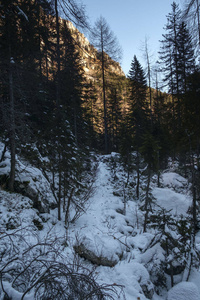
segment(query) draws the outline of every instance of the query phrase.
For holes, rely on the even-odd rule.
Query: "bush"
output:
[[[41,242],[33,227],[30,226],[25,228],[19,229],[11,233],[2,233],[0,240],[0,285],[0,299],[25,299],[26,294],[33,299],[54,299],[65,300],[76,299],[76,300],[89,299],[95,300],[102,299],[116,299],[118,296],[118,286],[114,285],[99,285],[96,280],[92,271],[78,264],[62,263],[67,262],[67,258],[61,255],[64,243],[62,239],[55,239],[50,236],[44,237]]]

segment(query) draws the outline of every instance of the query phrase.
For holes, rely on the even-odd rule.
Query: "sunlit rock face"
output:
[[[101,62],[99,58],[99,54],[97,50],[89,41],[84,34],[79,31],[70,21],[59,18],[60,29],[63,26],[68,28],[70,32],[76,48],[81,58],[81,63],[86,77],[91,80],[95,78],[97,70],[101,67]],[[108,73],[112,74],[113,73],[118,76],[125,77],[125,75],[119,63],[113,60],[106,54],[106,56]],[[48,23],[50,19],[51,27],[55,35],[50,37],[51,42],[53,42],[56,46],[56,21],[55,17],[48,16]],[[52,61],[51,56],[47,53],[46,62],[44,59],[43,65],[48,64],[48,68],[56,68],[56,65],[54,61]],[[64,42],[60,34],[60,46],[61,48]],[[42,40],[41,42],[41,47],[45,46]]]
[[[82,33],[69,21],[62,20],[62,22],[66,22],[67,26],[69,29],[76,44],[82,58],[82,62],[86,77],[93,78],[94,78],[95,72],[101,65],[100,59],[98,57],[98,52],[94,47],[88,40],[83,33]],[[106,59],[108,60],[108,68],[110,72],[115,74],[119,76],[124,76],[125,78],[125,75],[119,63],[113,60],[107,55]]]

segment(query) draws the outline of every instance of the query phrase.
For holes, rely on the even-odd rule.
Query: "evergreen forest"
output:
[[[197,300],[200,294],[192,282],[192,273],[199,272],[200,238],[200,46],[200,0],[185,1],[183,9],[174,1],[167,16],[156,64],[152,65],[146,41],[145,48],[146,67],[142,65],[134,53],[129,72],[126,76],[120,66],[121,49],[105,18],[100,17],[92,28],[87,18],[85,8],[75,0],[0,0],[0,219],[0,300],[33,299],[76,299],[179,300]],[[102,194],[107,183],[104,177],[109,170],[113,190],[112,197],[118,197],[121,204],[116,210],[124,227],[118,230],[123,236],[116,234],[112,226],[115,215],[107,210],[104,222],[114,243],[119,242],[124,251],[109,258],[107,254],[96,257],[85,247],[91,244],[89,228],[85,233],[83,241],[77,234],[70,239],[74,228],[81,229],[92,201],[97,195],[102,183]],[[99,272],[97,267],[118,268],[118,273],[125,273],[124,260],[134,271],[135,285],[132,294],[126,291],[126,283],[97,280],[95,274]],[[182,206],[177,206],[175,217],[172,209],[156,203],[157,192],[169,186],[177,193],[188,195],[190,202],[185,213],[178,213]],[[19,204],[21,213],[31,208],[30,223],[17,219]],[[186,289],[185,296],[177,296],[173,289],[182,282],[188,282],[181,289]],[[174,183],[164,186],[168,174],[173,174]],[[50,219],[58,234],[46,227]],[[134,262],[137,257],[136,246],[142,258]],[[92,261],[92,267],[87,265],[86,260]],[[150,277],[143,282],[146,272]],[[70,258],[70,262],[64,259],[64,255]],[[102,244],[110,243],[102,239]],[[65,233],[61,238],[59,231]]]

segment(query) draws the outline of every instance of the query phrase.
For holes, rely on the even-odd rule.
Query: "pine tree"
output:
[[[73,129],[73,133],[77,144],[81,141],[82,136],[83,138],[82,130],[84,130],[82,106],[82,94],[84,81],[83,76],[83,70],[81,64],[81,60],[79,52],[76,48],[72,35],[68,27],[68,23],[64,21],[63,27],[61,27],[61,35],[63,42],[61,49],[62,53],[61,68],[60,74],[61,86],[60,105],[62,105],[62,109],[66,110],[67,117]]]
[[[151,210],[151,200],[149,195],[151,176],[152,172],[158,171],[159,163],[159,150],[160,148],[156,139],[157,138],[150,133],[152,132],[147,132],[143,137],[143,143],[141,147],[140,146],[140,151],[144,158],[146,163],[147,163],[147,180],[146,191],[144,207],[145,215],[143,230],[146,232],[148,219],[150,210]]]
[[[148,106],[146,98],[147,94],[147,86],[144,72],[138,60],[137,60],[136,56],[134,56],[128,76],[129,80],[130,91],[129,102],[129,110],[130,126],[132,127],[132,131],[133,133],[134,131],[136,140],[140,139],[140,138],[143,132],[144,134],[146,123],[145,125],[147,118]]]
[[[119,130],[120,132],[122,114],[121,111],[122,101],[122,97],[121,93],[120,88],[115,87],[111,87],[110,91],[108,95],[108,129],[110,144],[110,149],[113,151],[117,151],[119,144]]]
[[[181,19],[181,12],[178,5],[174,2],[172,5],[172,11],[167,18],[168,22],[165,29],[166,29],[167,33],[163,35],[164,39],[161,41],[162,45],[160,53],[161,65],[162,63],[164,74],[164,80],[167,84],[169,93],[171,94],[172,100],[171,104],[172,108],[172,114],[171,129],[168,131],[171,132],[173,136],[173,154],[175,155],[176,152],[180,152],[181,147],[180,140],[184,134],[183,121],[183,116],[184,102],[183,104],[184,95],[188,87],[187,80],[188,76],[194,71],[195,66],[194,53],[194,49],[192,44],[191,37],[187,29],[186,25]]]
[[[180,80],[178,72],[178,47],[177,49],[178,41],[177,43],[178,36],[179,26],[181,18],[181,12],[178,5],[174,1],[172,4],[172,12],[168,14],[167,19],[167,24],[165,28],[167,34],[163,34],[163,38],[164,38],[161,42],[161,51],[159,52],[162,65],[162,70],[164,74],[164,81],[168,88],[168,92],[172,95],[173,107],[173,121],[174,131],[176,127],[175,122],[177,116],[178,122],[178,127],[180,124]],[[177,101],[177,105],[175,105],[175,101]]]
[[[195,71],[195,64],[194,47],[193,47],[191,35],[190,35],[186,25],[184,22],[181,22],[178,28],[177,44],[178,56],[178,64],[177,69],[178,67],[178,73],[180,84],[180,92],[181,94],[185,94],[188,88],[187,85],[187,77]]]
[[[129,88],[128,103],[129,107],[127,115],[127,132],[128,138],[131,142],[129,145],[129,150],[130,154],[132,150],[135,150],[137,154],[136,164],[137,174],[137,179],[136,194],[139,199],[140,174],[139,166],[140,166],[139,148],[142,144],[142,137],[147,129],[148,119],[148,115],[147,92],[147,88],[145,76],[144,72],[136,56],[134,56],[128,76],[129,80]]]
[[[97,87],[95,83],[96,82],[89,80],[91,81],[88,81],[84,82],[83,95],[82,105],[83,109],[83,114],[85,122],[88,124],[88,132],[89,140],[88,138],[89,145],[90,147],[98,149],[101,147],[98,143],[99,139],[99,123],[98,112],[99,110],[97,102],[98,98],[98,94]]]

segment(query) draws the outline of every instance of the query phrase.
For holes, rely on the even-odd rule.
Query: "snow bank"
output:
[[[187,179],[186,179],[178,174],[173,172],[170,172],[162,174],[161,179],[161,181],[162,185],[167,187],[174,188],[184,188],[188,183]]]
[[[185,195],[178,193],[175,192],[167,188],[154,188],[152,192],[153,195],[156,199],[157,204],[163,208],[167,210],[171,210],[171,213],[175,215],[185,215],[188,209],[191,204],[191,198],[186,195]]]
[[[171,289],[169,290],[167,300],[200,300],[200,294],[199,294],[197,286],[194,283],[190,282],[182,282],[178,284]]]
[[[139,300],[154,299],[152,297],[154,292],[154,288],[152,284],[149,279],[149,274],[145,267],[141,264],[131,260],[130,262],[126,261],[122,261],[117,264],[114,268],[103,267],[99,267],[96,269],[99,274],[98,279],[102,281],[101,283],[105,282],[115,283],[124,286],[124,291],[126,296],[126,300],[134,300],[141,299]]]
[[[16,185],[15,190],[20,193],[39,203],[40,202],[43,208],[47,213],[48,209],[48,206],[54,204],[55,204],[55,199],[51,190],[50,184],[43,174],[42,171],[35,167],[34,167],[27,163],[23,163],[20,158],[16,154],[16,168],[15,177]],[[4,175],[9,176],[10,170],[10,153],[7,149],[4,155],[4,160],[0,164],[0,176]],[[0,142],[0,158],[4,150],[4,144]]]

